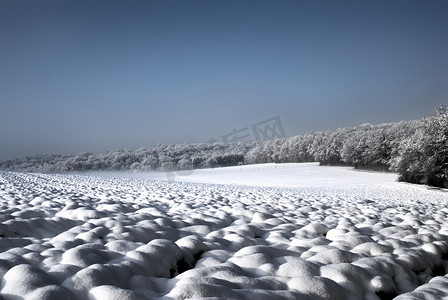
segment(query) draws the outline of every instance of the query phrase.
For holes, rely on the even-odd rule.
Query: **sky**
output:
[[[380,123],[416,119],[433,114],[436,107],[448,100],[448,0],[362,0],[350,1],[310,0],[282,1],[204,0],[174,1],[128,0],[87,1],[79,0],[1,0],[0,5],[0,160],[39,154],[66,154],[84,151],[101,152],[109,149],[149,147],[162,143],[199,143],[214,139],[219,140],[226,134],[278,116],[287,136],[368,123]]]

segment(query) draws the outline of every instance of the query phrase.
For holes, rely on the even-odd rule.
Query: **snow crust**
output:
[[[446,192],[395,182],[396,174],[361,172],[339,167],[320,167],[315,164],[269,164],[195,171],[188,176],[177,176],[177,181],[154,180],[154,174],[139,174],[126,177],[118,174],[106,176],[53,175],[0,172],[0,299],[177,299],[197,298],[219,299],[415,299],[439,299],[448,293],[447,261],[448,253],[448,196]]]

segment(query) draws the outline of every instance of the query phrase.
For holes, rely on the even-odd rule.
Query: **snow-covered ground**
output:
[[[448,257],[448,196],[447,192],[396,182],[396,174],[363,172],[341,167],[320,167],[315,164],[267,164],[168,174],[158,173],[83,175],[49,175],[0,172],[0,299],[182,299],[186,298],[233,299],[390,299],[442,299],[448,295],[447,261]]]
[[[141,179],[164,180],[207,183],[247,185],[256,186],[291,187],[314,187],[325,188],[339,186],[353,186],[361,184],[373,185],[378,184],[387,184],[394,183],[397,179],[397,174],[391,173],[368,172],[356,171],[350,167],[319,166],[319,163],[294,163],[276,164],[272,163],[270,164],[264,164],[195,170],[189,171],[165,172],[136,172],[132,173],[128,172],[91,172],[92,175],[111,177],[128,177]]]

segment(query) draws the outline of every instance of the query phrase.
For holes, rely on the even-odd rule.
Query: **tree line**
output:
[[[0,163],[0,169],[31,172],[60,172],[102,170],[137,171],[160,170],[182,170],[264,163],[311,162],[316,161],[324,165],[346,165],[361,169],[399,172],[399,180],[409,182],[448,188],[448,106],[441,106],[434,115],[413,121],[405,121],[375,125],[367,124],[333,130],[314,132],[287,138],[261,142],[162,145],[150,148],[141,148],[133,151],[125,149],[109,151],[98,154],[86,152],[75,155],[42,155],[11,160]]]
[[[323,165],[346,165],[361,169],[398,172],[400,181],[423,184],[439,187],[448,188],[448,106],[440,106],[435,115],[412,121],[404,121],[377,125],[363,124],[355,127],[309,133],[284,139],[269,141],[256,146],[246,154],[246,164],[262,163],[310,162],[316,161]]]
[[[166,145],[160,144],[155,147],[149,148],[140,148],[136,150],[123,149],[106,151],[107,152],[97,154],[90,152],[82,152],[75,155],[40,155],[15,159],[6,161],[0,163],[0,169],[13,171],[36,172],[48,173],[55,172],[94,171],[138,171],[161,170],[182,170],[231,166],[244,164],[245,160],[245,154],[256,145],[252,142],[242,143],[186,144]]]

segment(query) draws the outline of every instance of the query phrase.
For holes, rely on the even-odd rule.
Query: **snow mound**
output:
[[[448,210],[446,206],[446,193],[394,182],[395,174],[356,172],[347,168],[321,168],[313,164],[298,165],[288,164],[284,166],[264,165],[198,171],[181,178],[184,182],[159,181],[141,178],[30,174],[0,172],[0,299],[80,299],[333,299],[440,299],[448,294],[447,260],[448,256]],[[205,177],[208,182],[232,183],[237,180],[239,185],[203,183]]]

